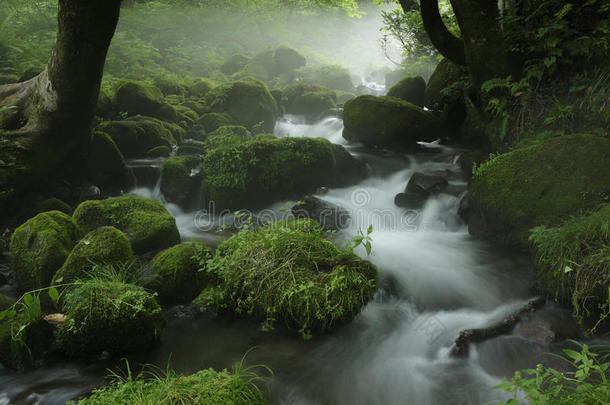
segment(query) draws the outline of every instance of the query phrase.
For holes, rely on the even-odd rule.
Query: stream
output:
[[[225,320],[210,314],[195,314],[187,307],[168,308],[165,312],[168,322],[158,348],[143,356],[130,359],[131,364],[152,363],[164,369],[168,363],[179,373],[189,373],[209,367],[230,369],[250,348],[256,347],[246,358],[246,365],[266,364],[273,369],[274,376],[269,385],[271,402],[277,404],[477,404],[509,397],[491,388],[518,369],[532,367],[542,360],[552,365],[553,359],[547,354],[560,348],[542,325],[569,325],[570,313],[549,303],[540,310],[525,317],[512,334],[494,338],[472,347],[467,358],[454,358],[449,355],[450,346],[461,330],[486,326],[502,319],[534,298],[532,273],[528,259],[517,251],[503,250],[472,238],[458,215],[459,200],[467,185],[456,162],[460,149],[433,144],[422,144],[420,152],[405,155],[348,145],[342,137],[343,123],[338,117],[328,117],[311,126],[298,117],[287,116],[277,121],[275,135],[322,137],[347,147],[350,152],[367,162],[372,175],[360,183],[346,188],[325,190],[316,197],[342,207],[352,215],[348,225],[335,236],[344,242],[373,224],[371,261],[379,268],[381,287],[373,300],[353,322],[333,333],[311,341],[261,332],[258,323],[248,320]],[[66,362],[25,373],[14,373],[0,368],[0,404],[60,404],[85,394],[103,382],[108,368],[116,370],[119,364],[101,360],[93,364]],[[446,174],[450,180],[449,192],[430,197],[421,211],[409,211],[394,205],[394,196],[403,189],[414,172]],[[176,206],[166,205],[175,217],[184,240],[197,239],[216,246],[222,237],[214,230],[202,231],[206,224],[211,228],[217,218],[182,211]],[[133,189],[132,194],[162,199],[157,188]],[[276,203],[265,212],[281,215],[281,208],[294,202]],[[364,248],[355,251],[365,258]]]

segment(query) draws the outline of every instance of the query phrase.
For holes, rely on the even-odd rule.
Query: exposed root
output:
[[[510,333],[514,327],[525,313],[532,312],[542,307],[546,303],[546,298],[542,297],[531,301],[526,305],[514,313],[497,323],[486,328],[465,330],[460,332],[458,336],[455,340],[450,352],[452,356],[459,357],[467,356],[469,352],[469,344],[475,344],[505,334]]]

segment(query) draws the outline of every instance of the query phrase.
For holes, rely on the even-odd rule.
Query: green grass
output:
[[[265,366],[257,366],[243,367],[244,358],[236,363],[231,373],[226,370],[218,371],[211,369],[202,370],[190,376],[182,376],[171,370],[160,372],[151,366],[134,378],[127,362],[127,375],[123,377],[115,373],[111,375],[114,381],[108,386],[95,390],[91,396],[80,401],[79,405],[111,405],[115,404],[146,405],[161,405],[165,404],[178,405],[198,404],[231,405],[260,405],[268,403],[258,386],[265,380],[256,373],[257,369],[272,374],[271,370]]]
[[[288,220],[273,223],[256,231],[242,231],[220,245],[213,259],[208,262],[208,271],[215,272],[221,281],[219,288],[205,290],[196,301],[204,306],[213,305],[222,310],[232,312],[239,316],[252,316],[262,320],[264,328],[271,328],[275,324],[300,333],[303,338],[311,338],[313,334],[330,330],[353,319],[372,297],[377,287],[377,271],[373,265],[350,252],[339,249],[325,237],[325,231],[312,220]]]
[[[559,227],[540,226],[533,229],[530,238],[535,256],[538,280],[543,287],[560,302],[572,304],[574,311],[574,316],[581,324],[592,317],[594,327],[607,318],[610,301],[610,204],[605,204],[601,209],[591,215],[572,218]]]

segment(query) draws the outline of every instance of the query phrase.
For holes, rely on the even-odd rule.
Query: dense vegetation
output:
[[[0,239],[0,252],[10,250],[12,279],[22,296],[17,300],[0,295],[0,363],[11,368],[38,366],[56,355],[72,358],[116,357],[154,348],[165,323],[163,309],[175,304],[195,305],[203,311],[228,318],[254,317],[264,330],[315,339],[352,321],[374,297],[380,283],[375,265],[355,255],[353,247],[339,248],[322,225],[308,218],[244,226],[214,249],[204,243],[183,242],[173,212],[212,206],[219,210],[257,209],[287,199],[298,200],[318,191],[355,185],[370,174],[368,167],[343,147],[321,138],[279,138],[272,134],[278,117],[295,113],[311,124],[340,111],[344,122],[343,138],[380,156],[416,151],[422,141],[464,146],[472,150],[459,158],[469,180],[468,196],[460,202],[460,212],[473,236],[530,252],[540,293],[571,309],[584,335],[603,338],[610,329],[609,171],[610,5],[602,0],[437,1],[433,0],[376,1],[332,0],[302,1],[93,0],[88,4],[67,0],[4,0],[0,13],[0,224],[10,238]],[[128,376],[98,390],[80,403],[267,403],[256,373],[239,365],[231,372],[206,369],[190,375]],[[597,348],[581,345],[578,350],[565,350],[572,371],[562,372],[543,366],[517,374],[499,387],[515,395],[510,404],[525,396],[531,403],[603,403],[609,396],[608,363]],[[135,187],[156,186],[161,201],[124,194]],[[375,43],[374,7],[383,5],[382,44]],[[352,241],[371,254],[371,227]],[[363,63],[360,56],[381,45],[387,57]],[[444,179],[414,197],[422,201],[450,183]],[[395,200],[396,205],[409,208],[404,199],[418,193],[407,187]],[[366,85],[369,79],[387,84],[386,96]],[[132,161],[156,161],[157,166],[140,167]],[[96,40],[82,45],[84,29]],[[368,29],[355,30],[354,18]]]

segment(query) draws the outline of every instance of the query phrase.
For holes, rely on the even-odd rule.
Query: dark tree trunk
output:
[[[438,0],[421,0],[420,9],[424,27],[429,36],[432,43],[443,56],[458,65],[466,65],[465,51],[463,41],[452,34],[447,28],[442,20],[438,5]]]
[[[0,86],[0,108],[10,107],[0,113],[0,122],[4,129],[2,135],[5,140],[0,146],[0,186],[9,187],[17,180],[20,188],[28,186],[22,182],[37,183],[42,177],[46,180],[55,173],[79,161],[90,140],[92,122],[97,102],[106,55],[119,18],[121,0],[58,0],[58,26],[57,39],[45,70],[38,76],[25,82]]]

